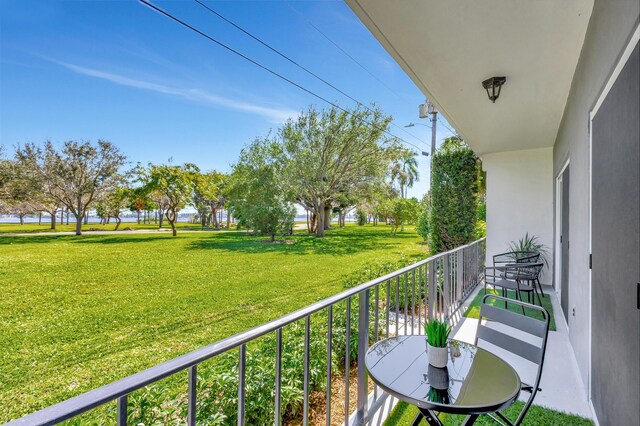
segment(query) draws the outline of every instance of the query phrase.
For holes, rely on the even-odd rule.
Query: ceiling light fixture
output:
[[[503,77],[492,77],[488,79],[483,81],[482,84],[483,88],[487,91],[487,95],[494,104],[499,97],[502,85],[504,85],[506,81],[506,77],[502,76]]]

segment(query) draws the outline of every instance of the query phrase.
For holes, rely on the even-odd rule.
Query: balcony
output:
[[[364,367],[364,357],[369,346],[389,336],[424,334],[423,324],[427,318],[447,318],[454,326],[453,337],[458,340],[473,343],[477,320],[462,316],[480,288],[485,256],[485,238],[470,244],[429,258],[369,282],[360,285],[272,321],[9,423],[13,425],[50,425],[73,419],[72,424],[96,423],[126,425],[152,422],[143,412],[172,411],[158,423],[170,421],[180,424],[324,424],[328,425],[382,424],[397,401],[372,384]],[[542,382],[543,390],[536,399],[537,405],[590,418],[591,414],[578,374],[561,311],[552,289],[546,289],[552,298],[558,331],[551,332]],[[508,353],[497,353],[513,364],[525,379],[531,368]],[[211,374],[211,363],[218,364],[218,374]],[[227,365],[226,370],[220,375],[220,365]],[[268,394],[268,401],[255,399]],[[259,416],[268,412],[269,420]],[[255,409],[256,404],[262,405],[262,411]]]

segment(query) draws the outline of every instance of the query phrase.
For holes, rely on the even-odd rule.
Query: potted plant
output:
[[[427,352],[429,364],[435,367],[440,368],[446,367],[448,360],[448,350],[447,343],[449,335],[451,331],[451,327],[448,327],[446,321],[441,321],[437,319],[431,319],[426,322],[425,327],[425,331],[427,335]]]
[[[540,260],[545,264],[543,265],[548,266],[548,248],[544,244],[540,243],[537,236],[533,235],[529,235],[527,231],[524,237],[517,241],[512,241],[509,245],[509,250],[512,252],[531,252],[540,254]],[[514,261],[518,259],[514,259]]]

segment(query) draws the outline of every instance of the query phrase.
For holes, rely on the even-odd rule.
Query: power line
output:
[[[297,83],[262,64],[254,60],[224,43],[196,28],[159,7],[151,3],[147,0],[139,0],[140,2],[170,19],[206,38],[212,42],[237,55],[267,72],[283,80],[305,92],[340,110],[369,125],[395,138],[404,143],[412,146],[419,150],[422,148],[397,136],[385,129],[378,128],[368,121],[356,116],[351,112],[334,103]]]
[[[360,106],[373,113],[373,110],[347,93],[320,76],[282,52],[240,26],[210,7],[200,0],[193,0],[197,3],[210,12],[262,45],[286,60],[320,81],[331,88],[335,90]],[[390,124],[403,131],[410,136],[421,142],[426,144],[427,143],[410,132],[395,123],[391,122]]]
[[[306,17],[303,13],[299,11],[291,5],[289,1],[287,0],[287,5],[313,28],[321,35],[332,44],[346,56],[350,59],[393,94],[402,99],[404,97],[390,87],[383,81],[375,75],[344,49],[334,41],[314,24],[311,20]]]
[[[453,129],[443,122],[441,118],[439,117],[438,116],[438,121],[454,135],[457,135],[457,132],[453,130]]]

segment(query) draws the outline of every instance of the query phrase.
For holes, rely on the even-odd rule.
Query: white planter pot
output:
[[[429,364],[435,367],[439,368],[443,368],[447,366],[448,360],[448,347],[433,347],[427,343],[427,352]]]

